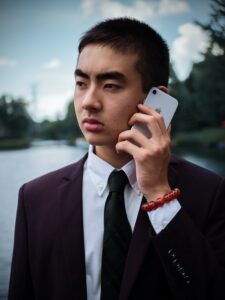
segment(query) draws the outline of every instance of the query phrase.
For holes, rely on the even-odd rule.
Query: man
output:
[[[79,54],[75,74],[76,86],[74,100],[76,115],[81,129],[90,146],[89,153],[83,159],[76,163],[36,179],[22,186],[20,192],[16,226],[14,250],[9,293],[9,299],[92,299],[96,300],[101,299],[223,299],[225,295],[225,179],[170,154],[170,136],[163,119],[156,111],[141,105],[149,89],[154,86],[168,93],[169,56],[167,46],[161,37],[149,26],[136,20],[121,18],[101,22],[84,34],[79,45]],[[121,197],[121,202],[112,202],[111,175],[115,169],[126,178],[125,188],[119,191],[114,200]],[[152,136],[148,138],[137,130],[129,129],[136,123],[146,124]],[[142,204],[154,202],[161,198],[159,207],[147,212],[141,210]],[[110,214],[115,203],[122,214],[112,220]],[[179,188],[181,192],[180,196],[173,197],[174,188]],[[164,203],[168,194],[170,198],[168,203]],[[110,246],[106,242],[110,238]],[[117,267],[117,260],[121,263]]]

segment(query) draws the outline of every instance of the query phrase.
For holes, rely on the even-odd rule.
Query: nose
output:
[[[97,87],[93,86],[90,86],[86,91],[84,95],[83,96],[82,104],[82,108],[87,110],[90,111],[98,111],[101,109],[102,105],[99,93]]]

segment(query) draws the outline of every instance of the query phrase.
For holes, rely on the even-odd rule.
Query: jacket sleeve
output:
[[[167,227],[158,234],[153,237],[153,243],[163,265],[170,287],[173,292],[175,300],[179,294],[179,299],[202,300],[225,299],[225,179],[220,179],[214,194],[207,217],[205,218],[201,229],[194,220],[196,216],[190,215],[188,211],[184,208],[181,209]],[[204,199],[201,199],[202,206],[204,204]],[[201,211],[199,216],[201,219]]]
[[[12,260],[11,271],[9,289],[8,296],[8,300],[30,300],[34,299],[32,288],[32,282],[30,272],[29,260],[28,245],[27,223],[23,196],[24,184],[19,191],[19,198],[17,211],[15,231],[13,255]]]

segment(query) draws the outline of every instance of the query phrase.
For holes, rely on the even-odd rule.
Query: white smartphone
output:
[[[157,88],[153,87],[149,92],[143,104],[152,108],[163,116],[166,127],[166,128],[169,126],[174,115],[178,105],[178,101],[173,97],[168,94]],[[145,124],[137,123],[131,128],[134,128],[142,132],[145,136],[150,137],[151,137],[151,134],[149,130]]]

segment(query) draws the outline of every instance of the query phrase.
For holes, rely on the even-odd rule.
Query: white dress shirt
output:
[[[104,207],[109,191],[107,184],[109,176],[114,169],[115,168],[94,154],[92,145],[89,149],[89,154],[84,166],[83,183],[83,219],[84,233],[85,255],[86,274],[87,292],[88,300],[100,300],[101,280],[101,265],[102,249],[104,226]],[[126,174],[130,184],[125,186],[124,197],[126,213],[132,230],[133,232],[143,195],[140,191],[139,191],[136,178],[135,165],[133,159],[121,168]],[[154,229],[157,234],[166,227],[180,209],[180,204],[176,199],[147,214]]]

